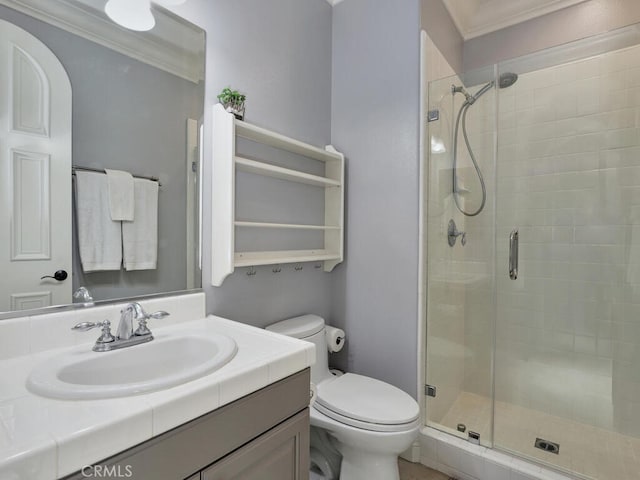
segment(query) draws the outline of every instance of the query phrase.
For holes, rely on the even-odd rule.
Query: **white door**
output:
[[[25,31],[0,19],[0,311],[19,310],[71,303],[72,246],[71,221],[71,85],[65,69],[53,53],[40,41]],[[40,279],[61,270],[67,271],[67,280]]]

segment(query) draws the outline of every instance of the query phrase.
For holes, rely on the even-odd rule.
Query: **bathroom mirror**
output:
[[[205,31],[166,10],[153,5],[156,26],[148,32],[134,32],[118,26],[103,13],[105,0],[0,0],[0,41],[5,42],[3,65],[0,69],[0,118],[0,183],[0,245],[3,274],[0,281],[0,318],[24,315],[24,311],[73,304],[72,292],[85,285],[97,302],[195,289],[201,286],[199,260],[199,221],[200,161],[198,148],[204,108],[204,77]],[[78,251],[77,210],[87,205],[76,204],[76,171],[118,169],[143,177],[154,177],[158,182],[157,260],[153,269],[84,272]],[[69,131],[54,138],[59,111],[68,111]],[[66,100],[59,92],[64,86],[48,68],[66,73],[71,94]],[[39,63],[40,41],[61,65],[49,67],[46,61]],[[52,140],[51,152],[36,152],[29,141]],[[24,47],[22,38],[30,38],[35,36],[34,46]],[[58,149],[58,140],[68,141],[68,147]]]

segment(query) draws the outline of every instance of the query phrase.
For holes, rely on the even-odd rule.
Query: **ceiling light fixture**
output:
[[[105,12],[109,18],[119,25],[128,29],[136,31],[147,31],[152,29],[155,25],[155,19],[151,11],[151,0],[108,0],[104,8]],[[153,3],[157,3],[164,6],[175,6],[183,3],[187,0],[153,0]]]
[[[155,25],[155,20],[151,12],[150,0],[109,0],[105,6],[105,13],[116,23],[128,29],[138,31],[147,31],[152,29]]]
[[[166,6],[174,6],[179,5],[185,3],[186,0],[151,0],[155,3],[157,3]]]

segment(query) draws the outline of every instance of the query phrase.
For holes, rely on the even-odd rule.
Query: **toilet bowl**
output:
[[[333,447],[342,455],[339,480],[399,480],[397,461],[398,455],[408,449],[417,436],[419,429],[419,407],[416,401],[400,389],[381,381],[365,376],[349,373],[339,376],[332,375],[328,368],[328,354],[324,319],[315,315],[305,315],[277,322],[266,329],[312,342],[316,347],[316,362],[311,368],[311,381],[316,387],[316,399],[310,407],[311,425],[324,430],[331,438]],[[312,437],[312,447],[322,454],[323,445],[314,445]]]
[[[342,456],[335,446],[335,439],[324,429],[320,427],[310,426],[310,465],[311,473],[319,473],[322,480],[338,480]]]

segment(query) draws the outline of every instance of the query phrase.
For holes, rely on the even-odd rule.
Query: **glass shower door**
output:
[[[637,479],[640,471],[640,277],[640,82],[640,47],[632,47],[521,74],[515,86],[499,91],[496,245],[497,312],[495,378],[495,446],[589,479]],[[510,278],[508,264],[515,245],[508,240],[515,228],[518,232],[519,269],[517,279]],[[504,70],[514,68],[517,62],[500,67]]]
[[[457,203],[453,193],[453,158],[456,122],[466,99],[461,91],[454,93],[453,89],[464,86],[459,77],[453,76],[429,83],[429,107],[431,120],[428,124],[428,193],[426,197],[427,222],[426,241],[428,263],[427,284],[427,316],[426,381],[429,391],[426,402],[427,425],[466,438],[477,433],[483,445],[492,445],[492,367],[494,304],[493,270],[494,266],[494,196],[488,193],[482,214],[467,217],[461,210],[476,211],[482,203],[482,187],[465,144],[461,119],[458,128],[456,155],[458,183]],[[495,190],[495,89],[489,88],[468,109],[465,120],[469,143],[483,174],[487,192]],[[464,89],[470,94],[476,94],[488,82],[480,82]]]

